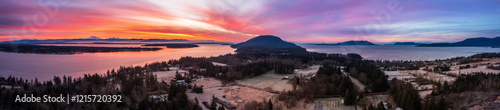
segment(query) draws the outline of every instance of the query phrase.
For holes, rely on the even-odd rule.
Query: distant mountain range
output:
[[[94,36],[90,36],[92,37],[86,38],[89,39],[100,40],[101,38]]]
[[[299,46],[293,43],[287,42],[276,36],[270,35],[261,35],[256,37],[240,43],[233,45],[230,46],[233,48],[237,48],[236,52],[254,53],[258,52],[273,53],[287,53],[302,52],[306,52],[306,49]]]
[[[418,47],[496,47],[500,46],[500,36],[493,38],[478,37],[480,38],[469,38],[459,42],[451,43],[438,43],[426,44],[418,45]]]
[[[103,39],[96,36],[92,36],[88,38],[67,39],[44,39],[46,40],[29,39],[17,40],[0,42],[0,44],[149,44],[157,42],[181,42],[197,44],[216,44],[229,45],[234,43],[225,42],[221,42],[210,40],[196,41],[192,41],[184,39],[122,39],[114,37]]]
[[[421,45],[425,43],[423,43],[409,42],[396,42],[393,44],[391,45]]]
[[[338,43],[314,43],[311,45],[377,45],[368,41],[357,41],[351,40],[353,41],[349,41]]]

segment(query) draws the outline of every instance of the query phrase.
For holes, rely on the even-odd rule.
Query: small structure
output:
[[[222,105],[226,108],[230,110],[235,110],[236,108],[236,106],[234,106],[229,103],[218,98],[215,98],[216,103],[218,103]]]
[[[1,85],[0,88],[4,88],[9,89],[13,88],[16,89],[21,89],[21,86],[17,86],[5,85]]]
[[[180,69],[176,67],[170,67],[172,68],[168,68],[172,71],[178,71]]]
[[[199,71],[206,71],[208,69],[204,68],[200,68]]]
[[[289,79],[289,76],[285,76],[281,79],[284,80]]]

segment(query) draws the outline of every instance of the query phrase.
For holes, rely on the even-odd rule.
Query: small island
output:
[[[396,42],[392,45],[420,45],[423,43],[409,42]]]
[[[182,43],[184,44],[176,43],[173,43],[169,44],[146,44],[142,46],[166,46],[168,48],[190,48],[199,47],[199,45],[194,44],[190,44]]]
[[[347,42],[333,43],[314,43],[310,45],[377,45],[368,41],[345,41]]]
[[[424,44],[416,46],[418,47],[499,47],[500,45],[500,36],[493,38],[477,37],[479,38],[469,38],[459,42],[449,43],[440,43]]]
[[[0,44],[0,51],[5,52],[26,53],[47,54],[69,54],[86,53],[107,52],[115,52],[136,51],[157,51],[162,49],[160,48],[151,48],[131,47],[95,47],[75,46],[47,46],[37,45],[17,44]]]

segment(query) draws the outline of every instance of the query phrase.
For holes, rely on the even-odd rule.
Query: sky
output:
[[[418,42],[453,42],[474,37],[493,37],[500,36],[500,0],[0,0],[0,41],[27,39],[57,39],[86,38],[94,35],[102,38],[115,37],[122,38],[165,39],[212,40],[218,41],[241,42],[259,35],[276,35],[287,41],[309,43],[316,42],[333,43],[351,40],[367,40],[373,42],[413,41]]]

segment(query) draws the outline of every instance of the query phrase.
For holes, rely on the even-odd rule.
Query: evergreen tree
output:
[[[271,100],[272,99],[269,99],[268,104],[269,110],[273,110],[273,104]]]
[[[220,106],[219,106],[217,110],[225,110],[225,109],[222,105]]]
[[[368,110],[375,110],[375,107],[373,105],[369,105]]]
[[[385,108],[383,102],[381,101],[382,102],[378,103],[376,110],[385,110]]]
[[[446,104],[444,98],[440,98],[442,99],[439,99],[437,106],[437,110],[446,110]]]
[[[210,108],[208,109],[213,110],[217,110],[217,107],[216,98],[213,94],[212,100],[210,106]]]
[[[344,105],[353,105],[355,101],[355,97],[356,99],[354,92],[352,90],[346,89],[345,96],[344,94],[345,100],[344,101]]]

